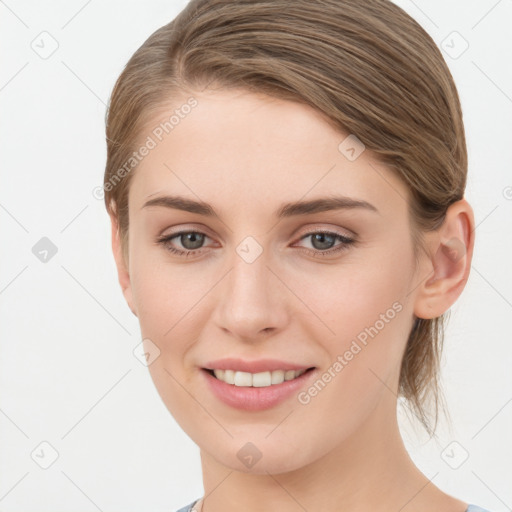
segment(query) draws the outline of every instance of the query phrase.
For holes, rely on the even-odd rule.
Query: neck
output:
[[[325,512],[339,511],[341,506],[344,512],[382,511],[397,510],[404,512],[419,512],[437,510],[464,512],[467,505],[443,493],[424,475],[418,470],[408,454],[399,431],[396,413],[396,400],[390,400],[386,403],[381,402],[362,425],[347,439],[318,459],[303,467],[289,472],[257,474],[240,472],[224,466],[202,449],[201,456],[205,497],[203,504],[203,512],[222,512],[239,509],[249,512],[261,512],[271,510],[283,512],[296,512],[300,510],[321,510]]]

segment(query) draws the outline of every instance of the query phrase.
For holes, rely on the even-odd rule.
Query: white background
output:
[[[1,152],[0,223],[3,241],[0,253],[1,354],[0,365],[0,511],[174,511],[203,495],[198,449],[177,425],[157,395],[147,369],[132,354],[140,340],[139,324],[122,298],[111,253],[108,217],[102,201],[95,198],[91,191],[102,184],[105,161],[104,122],[105,106],[114,83],[129,57],[154,30],[171,20],[185,4],[181,1],[123,2],[119,0],[0,2],[2,65],[0,70]],[[438,486],[462,500],[498,511],[511,510],[512,408],[511,364],[512,274],[512,75],[511,0],[402,1],[398,3],[427,30],[439,46],[452,45],[451,53],[461,51],[463,41],[451,32],[458,31],[470,47],[456,59],[445,53],[461,97],[469,151],[469,175],[466,197],[474,208],[477,227],[473,269],[464,293],[452,308],[443,359],[443,382],[453,422],[453,430],[442,424],[436,440],[429,440],[404,419],[402,428],[408,449],[421,470]],[[48,237],[59,250],[46,264],[37,259],[31,249],[43,237]],[[52,455],[45,441],[58,452],[58,459],[46,470],[37,465]],[[55,53],[43,59],[33,48],[46,51],[58,43]],[[453,441],[447,452],[452,466],[468,458],[455,470],[440,453]]]

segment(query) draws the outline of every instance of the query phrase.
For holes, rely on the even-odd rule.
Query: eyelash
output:
[[[343,243],[326,250],[314,250],[301,247],[302,251],[315,257],[322,257],[325,255],[330,255],[347,250],[352,245],[356,242],[356,240],[345,236],[335,232],[318,230],[318,231],[309,232],[300,238],[299,241],[316,234],[324,234],[332,236]],[[186,258],[191,257],[199,253],[202,248],[191,250],[180,250],[170,245],[171,240],[180,236],[180,235],[193,233],[207,236],[206,234],[199,231],[190,230],[186,230],[157,238],[157,243],[162,245],[170,252]]]

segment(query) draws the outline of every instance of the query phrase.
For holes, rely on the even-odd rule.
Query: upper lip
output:
[[[224,358],[208,362],[205,364],[204,368],[212,370],[215,369],[232,370],[252,373],[256,373],[268,371],[283,370],[305,370],[314,366],[310,365],[302,365],[275,359],[262,359],[250,361],[244,360],[237,358]]]

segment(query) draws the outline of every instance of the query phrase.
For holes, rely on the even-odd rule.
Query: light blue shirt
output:
[[[466,512],[490,512],[488,510],[472,504],[469,504],[468,508],[467,508]],[[177,512],[190,512],[195,503],[196,503],[200,500],[198,499],[186,506],[178,510]]]

